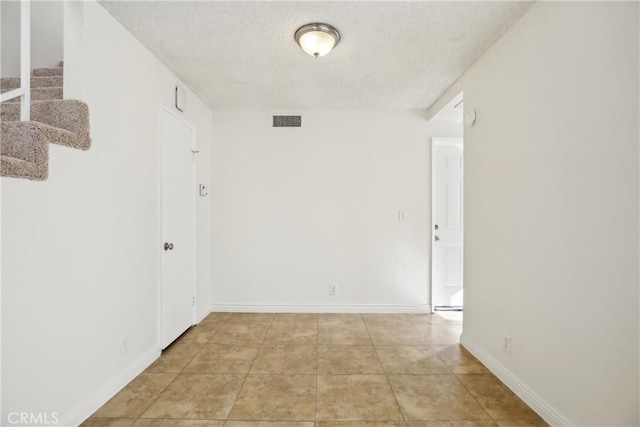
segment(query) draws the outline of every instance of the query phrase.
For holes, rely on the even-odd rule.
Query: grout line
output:
[[[488,417],[487,421],[495,421],[460,378],[469,375],[491,375],[491,373],[461,374],[454,374],[455,362],[450,367],[445,358],[436,352],[434,347],[446,347],[460,344],[408,344],[378,345],[374,343],[369,327],[362,314],[354,314],[353,319],[360,317],[371,344],[326,344],[332,346],[355,347],[373,347],[388,385],[392,392],[397,407],[400,412],[403,421],[393,420],[404,424],[408,421],[400,406],[395,392],[390,381],[390,374],[385,367],[380,356],[379,350],[386,347],[425,347],[434,352],[434,356],[446,366],[446,373],[425,374],[421,373],[415,374],[400,374],[404,376],[455,376],[456,380],[474,400]],[[158,373],[175,375],[172,379],[142,411],[140,415],[131,415],[125,418],[133,419],[135,423],[140,419],[156,419],[143,417],[144,414],[173,383],[182,375],[199,375],[203,373],[184,373],[186,368],[203,350],[212,341],[214,336],[226,325],[231,324],[232,315],[226,314],[212,329],[213,333],[206,343],[202,344],[187,341],[181,344],[201,346],[181,369],[178,373],[172,372],[142,372],[154,374]],[[229,412],[222,420],[226,422],[241,393],[261,351],[268,345],[266,338],[269,332],[276,323],[277,314],[272,317],[270,322],[250,322],[248,326],[257,325],[268,325],[260,342],[257,346],[257,350],[249,368],[243,378],[239,388],[230,407]],[[318,390],[319,370],[319,336],[320,314],[317,315],[316,322],[316,342],[315,405],[314,420],[280,420],[284,421],[305,421],[314,423],[314,427],[318,425],[318,412],[319,394]],[[326,374],[333,376],[380,376],[380,374]],[[311,343],[299,343],[293,341],[285,343],[274,343],[273,346],[306,345]],[[300,375],[309,376],[309,374],[254,374],[268,376],[283,376]],[[223,344],[231,346],[254,346],[254,343],[241,343],[239,344]],[[239,377],[242,373],[218,373],[213,375],[235,375]],[[435,327],[446,327],[446,325],[431,325]],[[342,321],[339,325],[345,325]]]
[[[476,398],[466,386],[458,377],[458,375],[453,372],[452,368],[450,368],[445,359],[437,354],[435,355],[442,360],[446,367],[451,373],[451,375],[455,378],[458,383],[462,385],[466,392],[469,394],[482,410],[489,418],[491,420],[495,422],[497,421],[486,411],[484,407]],[[460,345],[459,338],[457,343],[452,345]],[[435,325],[433,326],[440,327],[444,325]]]
[[[153,404],[176,380],[180,375],[185,368],[189,365],[196,355],[200,353],[206,344],[205,343],[194,355],[182,368],[178,373],[160,372],[148,372],[150,373],[171,374],[175,374],[174,378],[161,390],[155,398],[151,400],[151,401],[138,416],[134,417],[136,418],[135,424]],[[173,342],[172,345],[177,343]]]
[[[155,398],[151,400],[149,404],[141,411],[139,415],[136,416],[136,421],[141,418],[144,414],[163,393],[168,389],[170,385],[174,383],[177,378],[178,378],[179,374],[175,374],[174,378],[161,390]]]
[[[378,352],[377,347],[374,342],[370,332],[368,326],[362,317],[363,322],[371,340],[375,352],[381,367],[382,367],[387,384],[392,393],[397,408],[402,418],[403,422],[406,422],[407,420],[400,406],[396,395],[391,384],[387,371]]]
[[[499,420],[494,419],[486,410],[485,408],[471,392],[466,386],[458,377],[456,374],[452,374],[458,382],[462,385],[465,390],[473,399],[487,416],[488,416],[490,420],[496,422]]]
[[[252,369],[255,362],[263,347],[263,344],[267,334],[271,327],[275,318],[275,314],[272,318],[259,346],[258,345],[258,350],[255,355],[251,365],[244,376],[242,383],[235,397],[233,402],[230,406],[229,412],[227,414],[225,418],[225,423],[230,420],[228,418],[232,411],[237,401],[237,400],[243,389],[247,379]]]

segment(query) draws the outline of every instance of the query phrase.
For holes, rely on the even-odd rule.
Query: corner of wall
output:
[[[88,418],[106,402],[116,394],[138,375],[142,373],[145,369],[159,357],[161,353],[160,350],[153,350],[148,352],[123,370],[119,375],[101,387],[94,393],[87,397],[85,401],[81,403],[76,411],[63,417],[60,425],[69,426],[77,426]]]
[[[551,425],[556,426],[573,426],[577,425],[560,412],[534,391],[524,382],[518,378],[515,374],[479,346],[469,339],[463,333],[460,340],[462,345],[466,349],[481,362],[510,389],[547,422]]]

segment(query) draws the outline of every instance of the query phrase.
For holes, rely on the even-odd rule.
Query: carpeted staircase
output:
[[[87,151],[91,144],[89,129],[89,115],[88,106],[83,102],[76,100],[63,100],[63,62],[59,67],[34,69],[31,78],[31,121],[20,123],[20,103],[18,98],[0,103],[0,155],[1,161],[0,176],[38,180],[47,180],[49,164],[48,153],[48,144],[53,143]],[[20,87],[20,78],[1,78],[0,83],[1,93]]]

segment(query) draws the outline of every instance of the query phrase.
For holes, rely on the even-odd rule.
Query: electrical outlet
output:
[[[120,347],[120,356],[122,356],[126,355],[128,348],[127,349],[128,345],[127,339],[128,338],[124,337],[121,342]]]
[[[337,294],[337,285],[333,284],[329,286],[329,295],[334,296],[338,295]]]
[[[503,351],[509,355],[511,355],[511,346],[512,342],[510,337],[508,335],[504,334],[503,337]]]

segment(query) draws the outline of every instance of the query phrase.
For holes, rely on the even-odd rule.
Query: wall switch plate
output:
[[[398,221],[402,222],[406,221],[406,211],[403,209],[399,209],[398,214]]]
[[[208,188],[206,185],[202,184],[200,184],[199,187],[199,195],[203,197],[207,196],[208,194]]]

